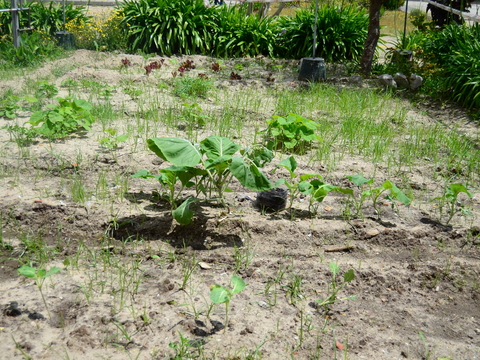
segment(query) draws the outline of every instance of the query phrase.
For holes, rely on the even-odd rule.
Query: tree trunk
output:
[[[361,59],[360,66],[360,72],[366,76],[370,75],[374,56],[380,34],[380,13],[381,7],[387,0],[370,0],[369,19],[369,25],[367,37]]]

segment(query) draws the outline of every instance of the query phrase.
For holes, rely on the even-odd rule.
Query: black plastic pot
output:
[[[322,81],[326,79],[326,72],[325,63],[323,58],[311,57],[309,58],[302,58],[299,71],[298,80],[302,81],[306,81],[315,82]]]

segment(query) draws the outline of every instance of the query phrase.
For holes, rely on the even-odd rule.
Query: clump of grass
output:
[[[213,86],[213,83],[210,79],[203,77],[180,76],[182,77],[175,77],[173,82],[174,88],[174,95],[178,96],[182,98],[197,97],[206,97],[209,92]]]

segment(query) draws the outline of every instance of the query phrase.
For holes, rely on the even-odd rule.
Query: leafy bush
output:
[[[40,111],[35,112],[31,117],[28,123],[34,126],[40,125],[38,128],[34,128],[37,133],[48,138],[60,138],[65,137],[80,129],[89,130],[94,121],[94,119],[90,112],[93,106],[83,99],[62,98],[58,97],[56,99],[59,103],[59,105],[47,105],[48,110]]]
[[[223,6],[215,10],[214,43],[212,53],[218,57],[229,57],[248,56],[252,57],[263,54],[264,55],[273,56],[276,37],[278,32],[276,28],[275,21],[272,17],[259,18],[256,14],[247,15],[246,6],[238,7]]]
[[[437,32],[431,32],[429,37],[425,39],[424,50],[424,57],[443,70],[443,76],[434,80],[440,82],[441,87],[446,95],[451,99],[460,103],[469,108],[480,109],[480,59],[478,55],[480,52],[480,25],[469,26],[452,24]]]
[[[362,54],[368,28],[368,15],[364,9],[358,7],[348,6],[342,8],[329,6],[321,6],[318,13],[317,32],[317,45],[316,56],[322,57],[327,61],[332,62],[346,60],[358,59]],[[303,8],[297,11],[294,17],[280,17],[278,21],[278,25],[282,35],[278,37],[277,46],[277,55],[281,57],[292,58],[299,58],[312,56],[313,52],[313,30],[315,16],[313,6],[309,8]]]
[[[63,30],[64,23],[63,18],[63,8],[62,4],[53,1],[48,4],[45,4],[41,2],[34,2],[26,4],[26,6],[30,7],[31,17],[31,26],[42,32],[53,36],[57,32]],[[76,22],[87,21],[90,19],[86,14],[86,9],[83,7],[74,7],[73,2],[69,2],[65,4],[65,22]],[[27,12],[21,12],[20,18],[22,22],[21,26],[26,27],[27,25],[28,16]]]
[[[11,37],[7,36],[0,40],[0,62],[3,69],[13,68],[36,65],[47,59],[58,56],[63,53],[63,50],[56,46],[56,42],[50,38],[44,36],[36,31],[31,34],[22,34],[19,48],[14,47]]]
[[[203,0],[126,0],[122,6],[125,17],[123,21],[129,28],[129,36],[130,50],[135,51],[140,50],[146,53],[158,52],[164,55],[208,53],[211,49],[212,39],[213,15],[215,8],[204,7]]]
[[[304,154],[311,146],[313,141],[321,141],[321,137],[314,133],[318,129],[319,125],[313,121],[298,115],[290,113],[287,117],[282,117],[275,115],[271,119],[267,120],[268,128],[260,132],[260,134],[264,134],[268,143],[267,147],[282,150],[287,150],[296,153]]]
[[[124,19],[124,15],[121,9],[112,11],[104,11],[102,14],[91,19],[74,19],[66,24],[66,29],[70,32],[74,34],[75,44],[77,48],[106,51],[119,50],[127,50],[127,39],[128,33]]]
[[[58,31],[63,30],[63,5],[53,1],[48,4],[45,4],[41,2],[35,2],[25,3],[24,6],[30,8],[30,25],[40,32],[52,36]],[[88,22],[89,18],[84,7],[74,7],[73,2],[68,2],[65,7],[65,16],[66,22]],[[11,35],[12,33],[11,25],[12,13],[10,12],[0,13],[0,35]],[[29,23],[28,24],[29,15],[27,11],[22,11],[19,18],[20,22],[20,28],[24,28],[28,27]],[[11,4],[10,0],[0,0],[0,8],[10,8]]]

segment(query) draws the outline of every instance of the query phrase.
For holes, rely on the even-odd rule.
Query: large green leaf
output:
[[[152,138],[147,140],[148,147],[158,156],[163,159],[170,162],[174,165],[181,166],[188,166],[193,167],[200,163],[202,155],[197,147],[188,140],[164,137],[165,138]]]
[[[18,274],[23,275],[26,277],[31,278],[35,278],[37,273],[37,269],[35,267],[31,267],[26,265],[24,265],[17,270]]]
[[[452,184],[447,188],[446,192],[446,196],[451,198],[455,198],[456,199],[461,192],[462,192],[466,194],[471,198],[472,196],[470,192],[468,192],[467,188],[462,184]]]
[[[390,189],[391,193],[397,200],[406,205],[410,205],[411,201],[401,190],[388,180],[386,180],[381,186],[385,189]]]
[[[191,204],[198,201],[198,199],[190,197],[189,197],[176,209],[172,212],[172,215],[174,219],[182,225],[188,225],[192,220],[194,213],[190,208]]]
[[[269,190],[273,187],[271,183],[255,164],[251,163],[249,166],[242,157],[233,157],[232,162],[229,168],[231,172],[239,181],[243,186],[251,190],[258,191],[262,191]]]
[[[353,281],[355,277],[354,270],[352,269],[348,270],[344,275],[344,282],[349,282]]]
[[[131,175],[132,178],[141,178],[146,179],[151,178],[155,178],[155,176],[151,174],[148,170],[140,170],[135,173],[136,174]]]
[[[239,150],[240,146],[236,144],[229,139],[224,137],[210,136],[201,142],[200,145],[202,149],[206,154],[209,159],[214,159],[228,155],[233,155]]]
[[[278,163],[277,166],[281,166],[287,169],[290,173],[290,175],[291,179],[292,179],[297,176],[295,173],[294,173],[297,167],[297,163],[294,157],[292,156],[291,156],[287,158]]]
[[[46,273],[44,277],[48,277],[56,273],[62,272],[61,271],[61,269],[57,267],[53,266],[55,267],[50,268]]]

